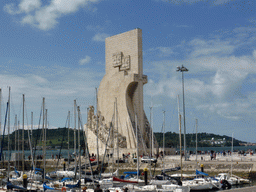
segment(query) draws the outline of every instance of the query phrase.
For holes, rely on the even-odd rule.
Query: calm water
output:
[[[53,154],[54,158],[56,158],[56,155],[59,155],[60,154],[60,150],[59,149],[57,150],[46,150],[46,157],[47,159],[51,159]],[[62,149],[61,152],[62,157],[67,158],[68,156],[68,150],[64,149]],[[25,151],[24,150],[25,156],[25,158],[28,159],[28,156],[31,155],[31,151],[27,151],[29,150]],[[35,156],[39,155],[43,155],[43,151],[41,150],[36,150]],[[6,158],[8,155],[7,151],[6,151],[3,152]],[[75,151],[73,150],[69,150],[69,154],[71,154]],[[22,151],[16,151],[16,153],[22,153]],[[15,153],[15,151],[11,151],[10,153]]]
[[[210,151],[212,150],[217,152],[226,151],[231,151],[231,147],[198,147],[198,151]],[[52,154],[53,155],[55,159],[56,155],[59,155],[60,151],[60,149],[54,149],[52,150],[46,150],[46,158],[48,159],[52,158]],[[255,153],[256,146],[237,146],[232,149],[235,151],[246,151],[250,149],[254,151]],[[62,157],[67,158],[68,156],[68,150],[66,149],[62,149],[61,152]],[[43,153],[43,151],[41,150],[36,150],[36,155],[42,155]],[[31,152],[29,151],[25,151],[25,152],[26,160],[30,154],[31,156]],[[188,151],[192,151],[194,152],[197,150],[194,148],[187,148]],[[73,149],[71,150],[69,150],[69,154],[71,154],[75,151]],[[6,156],[8,155],[7,151],[3,151],[4,155]],[[10,153],[14,153],[15,151],[11,151]],[[22,153],[22,151],[17,151],[18,152]],[[177,150],[178,151],[179,151],[178,147]]]
[[[222,152],[220,151],[229,151],[227,150],[231,151],[231,147],[198,147],[198,149],[197,147],[198,151],[210,151],[210,150]],[[255,151],[256,147],[256,146],[234,146],[233,149],[234,153],[236,151],[246,151],[250,149],[254,151]],[[187,148],[188,151],[196,151],[196,149],[194,148]]]

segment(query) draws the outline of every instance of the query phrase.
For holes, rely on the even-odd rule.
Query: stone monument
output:
[[[105,75],[102,80],[99,87],[97,97],[97,112],[95,112],[94,107],[90,106],[88,114],[88,120],[85,129],[87,136],[89,149],[90,153],[96,153],[97,139],[98,134],[98,143],[100,154],[103,154],[106,146],[109,148],[118,147],[121,153],[130,152],[136,152],[137,145],[136,138],[136,124],[138,128],[138,133],[140,153],[146,154],[152,146],[151,138],[152,130],[144,111],[143,104],[143,85],[147,83],[147,76],[143,74],[142,36],[142,32],[139,28],[120,34],[106,38],[105,43],[105,58],[106,62],[105,71]],[[154,137],[153,145],[157,149],[157,143]]]

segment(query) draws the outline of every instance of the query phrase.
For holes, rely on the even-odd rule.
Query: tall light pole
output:
[[[184,128],[184,150],[185,160],[187,160],[186,145],[186,131],[185,116],[185,103],[184,88],[184,77],[183,72],[187,72],[188,70],[187,68],[182,65],[181,67],[177,66],[177,70],[175,71],[183,73],[182,74],[182,84],[183,100],[183,116],[184,124],[183,122]]]

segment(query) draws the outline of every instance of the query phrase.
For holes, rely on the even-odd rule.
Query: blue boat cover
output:
[[[77,184],[73,185],[71,184],[67,184],[66,187],[71,188],[79,188],[80,186],[80,179]]]
[[[43,187],[44,191],[48,189],[54,190],[54,188],[47,186],[45,182],[43,185]]]
[[[27,190],[25,188],[18,186],[14,185],[10,182],[7,182],[7,189],[16,189]]]
[[[53,179],[47,176],[45,176],[45,179],[52,180],[53,180]]]
[[[196,170],[196,175],[203,175],[208,176],[208,174],[200,171]]]
[[[135,175],[137,175],[137,171],[135,172],[124,172],[124,174]],[[139,170],[139,174],[140,176],[140,172]]]
[[[71,178],[66,177],[62,179],[61,182],[64,182],[68,180],[72,180],[72,178]]]
[[[35,168],[36,172],[37,171],[43,172],[43,169],[39,168]]]
[[[19,178],[20,176],[20,174],[17,170],[15,166],[15,173],[16,173]]]

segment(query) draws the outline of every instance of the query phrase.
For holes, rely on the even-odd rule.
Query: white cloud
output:
[[[255,51],[254,49],[253,54],[254,59],[256,59],[256,49]]]
[[[256,92],[254,92],[252,94],[249,94],[248,99],[250,103],[253,103],[254,105],[256,105]],[[256,84],[256,81],[254,82]],[[256,79],[255,79],[256,80]],[[256,111],[255,111],[256,112]]]
[[[104,42],[106,38],[110,36],[111,35],[109,35],[105,33],[97,33],[93,38],[94,41],[97,41]]]
[[[21,23],[26,24],[33,24],[34,22],[34,16],[30,15],[26,15],[26,16],[22,18]]]
[[[172,48],[170,47],[158,47],[156,48],[152,48],[148,51],[153,52],[160,52],[159,54],[160,58],[162,56],[168,56],[172,54],[175,54]]]
[[[16,8],[14,4],[9,4],[5,5],[4,10],[10,14],[19,14],[24,13],[21,18],[21,23],[25,24],[29,24],[33,26],[42,30],[49,30],[55,27],[58,22],[58,19],[63,16],[67,14],[76,12],[79,9],[90,3],[95,3],[99,0],[78,0],[74,1],[66,0],[52,0],[49,5],[42,6],[42,4],[40,0],[22,0],[18,6]]]
[[[35,10],[35,9],[39,9],[41,6],[41,0],[22,0],[18,6],[17,8],[14,3],[8,4],[7,3],[4,7],[4,11],[5,11],[10,14],[15,15],[15,14],[28,13]]]
[[[234,102],[229,102],[215,103],[211,103],[200,105],[197,108],[200,110],[211,111],[209,112],[214,113],[218,114],[218,115],[229,119],[238,120],[243,118],[244,114],[251,113],[253,112],[253,107],[252,109],[251,103],[246,100],[242,99],[239,99]]]
[[[33,81],[35,83],[45,84],[49,82],[48,81],[47,79],[37,75],[31,75],[31,77],[30,77]]]
[[[247,90],[246,84],[251,83],[255,80],[256,70],[256,50],[251,51],[251,54],[236,56],[235,54],[235,50],[249,42],[244,40],[243,44],[234,44],[232,38],[222,40],[220,39],[212,39],[208,40],[196,38],[189,42],[170,49],[174,52],[180,48],[191,51],[190,52],[189,56],[182,60],[165,60],[153,62],[153,66],[148,70],[153,72],[155,76],[159,76],[157,81],[155,80],[149,79],[148,84],[145,88],[145,95],[157,97],[156,98],[168,96],[171,100],[176,99],[178,94],[182,95],[180,74],[174,72],[177,66],[185,65],[189,70],[189,72],[185,74],[185,91],[187,103],[195,109],[202,109],[209,113],[214,113],[225,118],[236,120],[244,117],[249,111],[253,112],[252,101],[256,94],[255,90]],[[172,76],[167,74],[173,71]],[[159,50],[161,49],[155,48],[151,50]]]
[[[221,98],[224,100],[234,100],[231,98],[238,98],[242,96],[242,94],[238,89],[239,85],[240,87],[243,81],[244,81],[248,74],[249,73],[246,73],[234,70],[235,71],[217,71],[217,72],[213,78],[213,79],[211,83],[212,84],[211,88],[211,92],[216,96],[219,98]]]
[[[90,105],[94,104],[94,94],[92,94],[95,90],[104,74],[95,72],[89,68],[80,68],[76,69],[67,67],[58,66],[53,64],[51,67],[44,66],[42,67],[34,65],[20,65],[17,61],[13,61],[12,64],[19,71],[33,71],[33,74],[29,73],[14,75],[12,71],[4,74],[0,74],[1,81],[0,86],[2,89],[2,94],[3,96],[2,103],[5,108],[8,95],[8,90],[7,86],[11,86],[11,109],[12,121],[14,115],[18,113],[18,119],[21,114],[22,98],[22,94],[25,94],[25,100],[26,110],[29,115],[32,110],[34,113],[34,119],[39,119],[39,116],[43,97],[45,97],[46,108],[48,109],[48,119],[51,128],[53,127],[64,126],[63,117],[66,118],[68,110],[72,111],[73,104],[73,100],[76,99],[78,104],[81,108],[82,115],[86,117],[86,108]]]
[[[8,4],[4,6],[3,10],[12,15],[18,14],[21,12],[19,10],[15,10],[14,8],[14,4],[12,3],[10,4]]]
[[[19,3],[19,8],[22,12],[26,12],[27,13],[32,11],[41,7],[41,0],[22,0],[20,4]]]
[[[228,72],[232,73],[236,71],[242,72],[248,74],[254,74],[256,71],[255,64],[256,62],[253,56],[240,56],[242,57],[230,56],[221,57],[215,56],[205,56],[203,57],[190,59],[188,63],[192,64],[193,71],[220,71]]]
[[[90,56],[86,56],[85,58],[80,60],[79,63],[80,65],[84,65],[89,63],[91,61],[91,57]]]
[[[174,99],[180,90],[181,83],[178,74],[177,74],[170,78],[166,76],[167,71],[170,71],[169,67],[175,69],[177,64],[179,66],[185,63],[190,64],[186,66],[190,71],[184,76],[186,77],[191,74],[210,73],[206,78],[200,79],[200,77],[196,77],[188,79],[185,78],[186,88],[186,92],[190,95],[192,100],[200,100],[207,97],[215,98],[216,101],[220,99],[225,100],[233,98],[238,98],[242,97],[242,93],[240,93],[239,88],[248,76],[250,74],[256,74],[256,67],[255,69],[256,62],[254,58],[249,56],[245,56],[237,57],[233,56],[220,58],[215,56],[215,57],[210,56],[210,57],[204,56],[206,57],[195,58],[182,61],[178,62],[169,61],[171,64],[171,66],[167,66],[168,61],[155,62],[155,67],[151,69],[160,75],[160,81],[156,82],[149,80],[149,84],[147,94],[153,93],[155,95],[167,95]]]
[[[193,48],[193,52],[192,50],[191,55],[192,57],[196,57],[206,55],[208,56],[214,54],[230,54],[234,52],[235,48],[235,47],[233,44],[232,46],[230,41],[221,41],[217,39],[210,40],[206,41],[202,39],[195,39],[191,41],[190,40],[189,46],[190,44]]]

